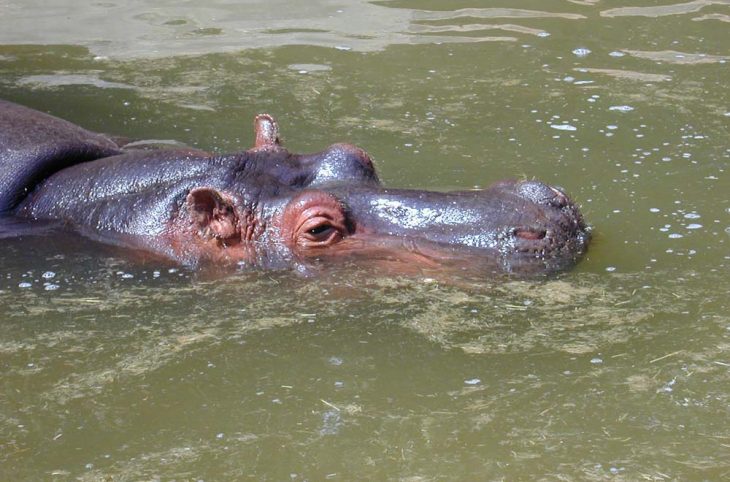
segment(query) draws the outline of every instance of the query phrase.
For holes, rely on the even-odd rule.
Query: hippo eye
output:
[[[300,244],[309,247],[326,246],[334,243],[338,241],[343,237],[343,233],[335,225],[331,219],[323,216],[316,216],[305,221],[300,229]]]
[[[297,254],[317,256],[325,252],[323,249],[335,245],[350,234],[350,228],[348,224],[344,208],[338,199],[331,194],[323,191],[315,190],[303,192],[290,201],[284,209],[280,222],[283,241],[293,248]]]
[[[311,229],[307,232],[311,237],[319,239],[326,238],[335,229],[331,226],[326,224],[321,225]]]

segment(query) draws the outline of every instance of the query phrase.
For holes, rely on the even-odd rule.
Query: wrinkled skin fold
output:
[[[324,259],[353,259],[404,266],[524,274],[551,272],[571,266],[585,251],[591,236],[576,205],[562,190],[536,181],[501,181],[482,191],[436,192],[383,188],[368,153],[350,144],[335,144],[316,154],[293,154],[280,145],[278,126],[271,116],[264,114],[255,117],[255,146],[246,151],[220,156],[174,144],[163,148],[142,141],[130,142],[96,133],[44,113],[0,100],[0,214],[35,220],[57,220],[99,241],[147,251],[189,266],[219,265],[263,268],[296,266]]]

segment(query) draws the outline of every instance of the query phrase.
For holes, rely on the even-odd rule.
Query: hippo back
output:
[[[120,153],[120,149],[117,144],[105,136],[91,132],[64,120],[6,101],[0,100],[0,213],[7,212],[15,208],[18,204],[39,182],[58,171],[72,165]]]

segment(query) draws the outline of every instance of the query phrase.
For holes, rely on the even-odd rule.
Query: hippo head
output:
[[[261,115],[255,120],[256,146],[249,151],[217,159],[215,164],[224,175],[212,175],[209,185],[198,185],[187,190],[166,231],[173,257],[195,263],[200,259],[257,266],[275,266],[345,257],[368,260],[378,264],[396,263],[405,268],[449,266],[453,268],[508,273],[537,273],[554,271],[570,265],[585,251],[590,235],[578,209],[562,189],[536,181],[501,181],[484,190],[445,192],[383,188],[379,181],[369,156],[359,148],[345,144],[336,144],[322,152],[309,155],[292,155],[280,145],[277,123],[268,115]]]

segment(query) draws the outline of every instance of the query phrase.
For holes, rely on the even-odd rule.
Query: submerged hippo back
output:
[[[101,231],[111,231],[133,235],[152,235],[159,234],[179,202],[191,188],[202,183],[219,183],[224,169],[217,168],[211,158],[192,154],[186,150],[155,151],[134,151],[67,168],[47,178],[18,207],[18,215],[35,219],[53,219],[62,220],[74,225]]]
[[[115,142],[105,136],[91,132],[64,120],[9,102],[0,100],[0,213],[10,211],[41,181],[56,172],[75,164],[117,154],[121,151]]]

